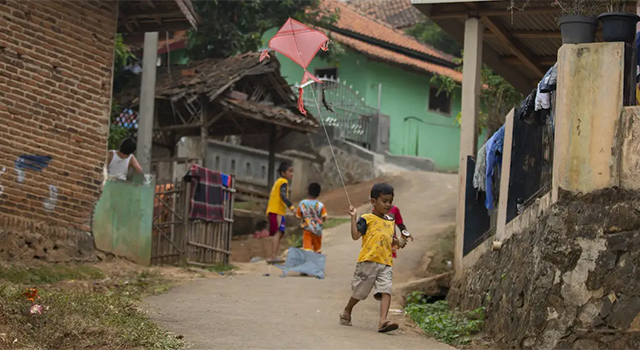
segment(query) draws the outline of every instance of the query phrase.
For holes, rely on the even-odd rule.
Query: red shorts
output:
[[[274,236],[277,232],[281,232],[284,233],[285,231],[285,217],[274,213],[268,213],[269,229],[269,234],[270,236]]]

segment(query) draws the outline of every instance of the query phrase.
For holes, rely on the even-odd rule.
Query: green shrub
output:
[[[405,310],[410,317],[430,336],[440,341],[453,345],[460,345],[470,343],[470,336],[481,331],[484,323],[484,308],[480,308],[466,313],[455,310],[450,310],[447,301],[439,301],[432,303],[425,303],[426,298],[423,293],[415,292],[407,297],[407,306]]]

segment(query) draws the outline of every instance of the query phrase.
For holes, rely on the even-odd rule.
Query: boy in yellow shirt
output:
[[[385,333],[398,329],[398,325],[387,320],[391,299],[392,278],[393,270],[392,246],[397,245],[403,248],[399,241],[393,237],[395,224],[393,218],[387,215],[392,206],[395,191],[391,185],[380,183],[374,185],[371,190],[371,203],[373,207],[372,213],[366,213],[356,220],[357,214],[356,209],[351,206],[349,212],[351,219],[351,235],[354,241],[362,238],[362,246],[358,258],[352,282],[353,293],[346,307],[340,315],[340,324],[351,326],[351,316],[353,308],[357,303],[367,298],[371,291],[375,288],[374,298],[381,301],[380,316],[378,327],[378,332]]]
[[[269,235],[273,238],[272,257],[267,261],[270,263],[281,263],[282,259],[277,258],[278,249],[285,231],[285,216],[288,208],[294,214],[294,207],[290,199],[289,182],[293,177],[293,168],[288,162],[282,162],[278,169],[279,178],[275,181],[270,194],[266,212],[269,224]]]

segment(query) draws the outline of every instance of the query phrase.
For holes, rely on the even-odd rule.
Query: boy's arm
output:
[[[287,186],[289,186],[285,183],[283,183],[280,188],[280,196],[283,201],[287,207],[288,208],[293,211],[293,205],[291,201],[287,198]]]
[[[326,209],[323,205],[322,207],[321,214],[321,218],[323,225],[326,222],[328,214],[327,216],[327,213]]]
[[[139,164],[135,156],[132,156],[132,158],[130,162],[130,166],[138,173],[143,174],[143,170]]]
[[[351,235],[353,240],[357,240],[362,236],[358,229],[358,225],[357,212],[356,210],[352,205],[349,210],[349,213],[351,217]]]
[[[301,207],[299,205],[298,208],[297,208],[295,213],[296,215],[296,217],[301,219],[302,217]]]

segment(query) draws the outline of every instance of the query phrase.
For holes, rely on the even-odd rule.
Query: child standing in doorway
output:
[[[308,188],[308,198],[300,202],[295,216],[303,220],[301,226],[303,230],[303,250],[312,251],[316,253],[321,253],[323,224],[327,218],[327,214],[326,209],[322,202],[317,200],[321,192],[321,186],[317,183],[311,183]]]
[[[392,277],[393,271],[392,245],[397,245],[403,248],[402,242],[394,238],[394,230],[395,224],[393,218],[387,215],[393,206],[394,190],[391,185],[380,183],[373,186],[371,190],[371,202],[373,206],[373,212],[364,214],[357,220],[357,210],[351,205],[349,212],[351,219],[351,235],[353,240],[362,239],[362,244],[352,281],[352,289],[353,293],[340,317],[340,325],[351,326],[351,319],[353,308],[359,302],[366,299],[372,290],[374,290],[374,298],[381,301],[378,332],[385,333],[398,329],[398,325],[387,320],[388,313],[391,301]]]
[[[282,259],[277,258],[278,249],[285,231],[285,215],[288,208],[293,214],[294,208],[290,199],[289,190],[289,182],[293,177],[293,168],[289,163],[283,162],[278,169],[279,178],[275,181],[270,194],[266,212],[268,217],[269,227],[269,234],[273,240],[273,253],[269,263],[281,263]]]

